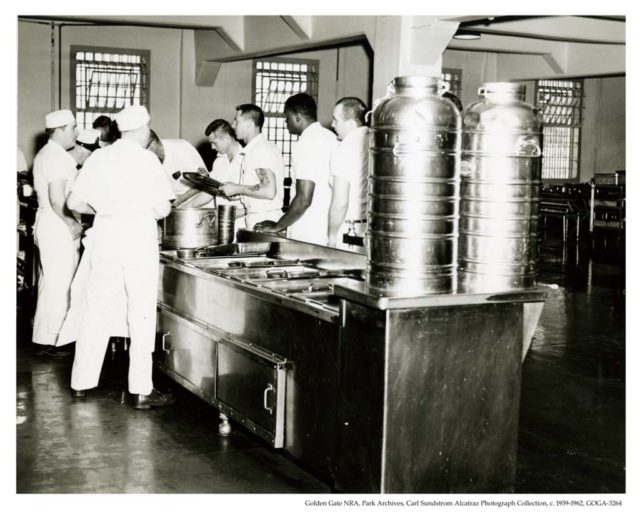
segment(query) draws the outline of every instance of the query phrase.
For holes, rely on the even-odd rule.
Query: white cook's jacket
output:
[[[94,152],[87,160],[71,191],[77,198],[89,204],[96,212],[92,233],[91,249],[88,254],[89,272],[86,289],[86,311],[81,323],[72,371],[71,388],[81,390],[97,386],[102,364],[108,343],[110,326],[123,306],[121,299],[123,288],[126,295],[127,320],[131,341],[129,352],[129,392],[136,394],[149,394],[153,388],[151,355],[154,347],[156,318],[156,306],[159,262],[154,208],[159,208],[175,198],[157,157],[129,139],[120,139],[113,144]]]
[[[61,145],[51,140],[36,155],[33,166],[34,188],[37,194],[38,206],[34,228],[34,240],[39,249],[41,269],[38,285],[38,294],[32,337],[34,343],[45,345],[56,345],[59,333],[69,305],[69,289],[79,261],[79,239],[74,240],[67,226],[53,210],[49,200],[49,183],[62,180],[66,182],[65,195],[67,195],[73,181],[77,175],[76,162]]]
[[[177,195],[182,194],[192,189],[193,185],[181,176],[186,172],[198,172],[198,168],[206,169],[204,162],[195,147],[185,140],[181,139],[161,139],[164,150],[165,156],[162,167],[170,183],[173,192]],[[172,176],[178,172],[181,174],[177,179]]]
[[[314,122],[305,129],[297,142],[292,148],[292,179],[297,180],[308,180],[315,183],[313,198],[310,206],[298,220],[289,228],[288,236],[294,239],[321,245],[325,245],[327,237],[328,213],[331,200],[331,192],[329,184],[330,174],[330,159],[338,144],[336,136],[333,132],[322,127],[319,122]]]
[[[243,158],[241,154],[237,154],[235,158],[230,161],[228,155],[219,153],[212,164],[212,169],[208,176],[222,183],[230,182],[233,183],[240,183],[241,163]],[[228,199],[221,195],[216,197],[216,205],[234,205],[238,207],[241,205],[238,199]]]
[[[274,199],[263,199],[242,195],[240,200],[246,209],[246,215],[238,225],[252,230],[254,225],[265,220],[277,221],[282,215],[283,195],[284,163],[281,151],[275,144],[267,139],[263,133],[256,135],[240,152],[241,166],[240,184],[252,186],[261,183],[258,174],[258,168],[270,169],[274,175],[276,192]]]
[[[363,125],[349,132],[339,145],[332,155],[330,163],[331,173],[331,184],[333,188],[334,176],[338,176],[349,183],[349,192],[347,212],[343,223],[339,230],[336,247],[340,249],[363,253],[364,247],[347,245],[343,241],[343,235],[348,233],[349,228],[348,221],[361,221],[366,220],[368,189],[369,143],[369,128]],[[359,236],[363,236],[366,231],[366,224],[361,222],[353,224],[354,233]]]

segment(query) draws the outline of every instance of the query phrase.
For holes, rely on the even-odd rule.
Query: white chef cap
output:
[[[60,127],[65,126],[69,124],[75,123],[75,119],[73,114],[70,110],[66,109],[62,109],[48,113],[45,117],[45,127],[48,129]]]
[[[121,132],[135,130],[150,122],[150,117],[146,108],[140,104],[126,107],[115,115],[115,119]]]
[[[76,139],[76,142],[89,145],[95,145],[101,134],[100,130],[91,128],[85,129],[80,131]]]

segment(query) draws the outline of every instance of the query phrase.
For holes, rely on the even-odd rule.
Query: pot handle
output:
[[[196,228],[201,228],[204,222],[208,217],[209,219],[209,226],[211,227],[213,226],[215,222],[216,214],[214,213],[209,213],[207,214],[206,214],[202,217],[200,219],[196,225],[195,224]]]
[[[521,136],[518,140],[518,156],[539,157],[543,153],[538,140],[537,137],[531,136]]]
[[[270,269],[265,272],[265,276],[268,278],[287,279],[289,278],[288,272],[286,270],[282,269]]]

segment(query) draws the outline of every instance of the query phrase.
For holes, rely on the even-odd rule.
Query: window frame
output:
[[[258,58],[252,60],[252,89],[251,93],[252,101],[262,109],[262,105],[258,103],[256,96],[258,89],[257,84],[258,72],[257,63],[261,62],[278,63],[305,64],[314,70],[316,77],[316,90],[311,95],[318,105],[318,101],[320,82],[320,61],[316,59],[285,57],[268,57],[266,58]],[[285,166],[288,176],[291,176],[291,151],[286,152],[280,145],[278,140],[274,140],[269,139],[279,147],[283,155]],[[267,118],[280,118],[284,119],[284,113],[276,115],[272,113],[264,112],[265,118],[265,127],[267,123]],[[298,136],[288,134],[289,140],[289,146],[291,150],[298,139]]]
[[[447,86],[446,91],[450,92],[456,96],[462,101],[462,85],[463,69],[457,68],[453,68],[443,67],[441,71],[441,83],[446,84]],[[455,78],[452,80],[445,78],[445,75],[450,75]],[[453,83],[455,86],[452,90],[451,84]]]
[[[106,54],[133,55],[139,56],[144,60],[146,69],[146,83],[141,83],[141,104],[145,106],[150,113],[151,111],[151,102],[150,98],[151,92],[150,82],[151,68],[151,51],[147,49],[112,47],[85,45],[70,45],[70,103],[71,109],[77,119],[78,113],[76,92],[77,88],[76,78],[77,56],[77,52],[85,52]],[[119,108],[112,109],[111,108],[100,109],[100,112],[110,116],[120,110]],[[94,112],[90,110],[82,110],[82,112]],[[93,126],[86,126],[87,129]],[[78,129],[83,129],[80,125]]]
[[[535,80],[534,100],[536,109],[544,116],[539,99],[539,93],[541,88],[546,87],[554,87],[559,88],[559,84],[540,84],[544,82],[555,82],[560,83],[564,82],[573,83],[574,87],[566,87],[567,90],[574,90],[579,89],[580,93],[577,97],[579,105],[574,106],[561,104],[556,106],[562,107],[564,106],[572,108],[571,116],[577,115],[577,120],[570,124],[558,122],[553,122],[543,121],[543,152],[541,166],[541,179],[547,182],[579,182],[581,171],[581,160],[582,132],[584,117],[583,113],[584,109],[584,80],[576,78],[561,78],[559,79],[539,79]],[[569,139],[570,153],[568,160],[569,166],[569,176],[559,177],[554,176],[550,177],[544,175],[545,169],[545,140],[551,138],[548,132],[545,137],[545,130],[552,132],[553,128],[562,128],[570,130],[569,136],[558,135]],[[572,98],[577,96],[566,95],[567,97]],[[548,158],[553,158],[550,154]],[[575,168],[575,175],[573,173]]]

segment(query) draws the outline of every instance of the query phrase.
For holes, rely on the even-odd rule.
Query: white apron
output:
[[[128,385],[130,394],[149,394],[152,389],[152,356],[155,340],[156,310],[159,258],[156,236],[156,221],[149,215],[137,217],[125,216],[105,216],[97,214],[94,222],[92,246],[87,260],[89,267],[86,289],[86,312],[82,319],[72,371],[71,388],[78,390],[89,389],[97,386],[110,335],[110,327],[118,314],[118,296],[124,288],[127,299],[127,320],[131,341],[129,352],[130,359]]]
[[[76,341],[79,336],[81,323],[87,311],[87,286],[91,267],[90,262],[93,245],[93,229],[88,229],[82,241],[84,251],[71,285],[70,296],[70,305],[57,341],[57,346],[65,345]],[[124,288],[122,288],[116,301],[119,306],[110,322],[108,330],[110,337],[129,337],[129,331],[126,312],[126,297]]]
[[[66,224],[49,208],[37,210],[34,228],[34,236],[35,242],[39,249],[41,270],[38,286],[38,296],[33,329],[33,342],[42,345],[56,345],[59,333],[69,306],[69,289],[77,267],[79,258],[79,239],[74,240]]]

